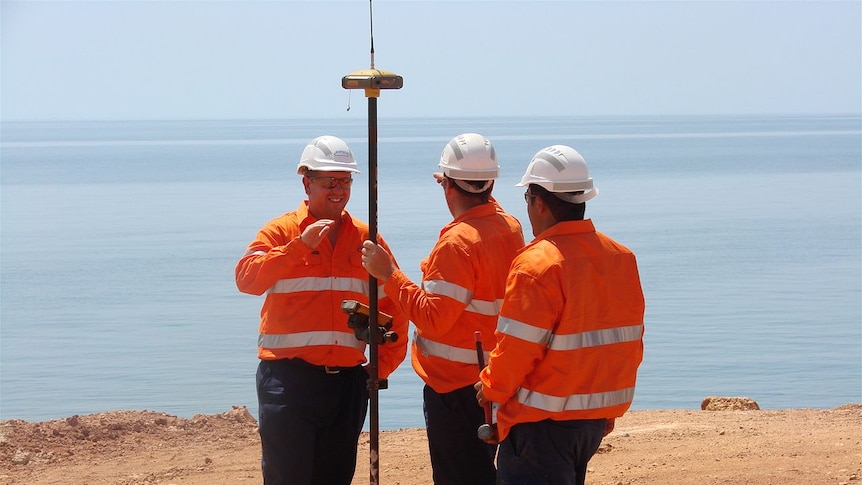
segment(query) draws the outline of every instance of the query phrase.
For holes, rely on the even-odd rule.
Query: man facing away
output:
[[[498,475],[500,484],[584,484],[588,463],[605,435],[613,429],[615,419],[625,413],[633,399],[637,370],[643,356],[644,302],[635,256],[629,249],[596,230],[591,220],[584,218],[586,201],[598,194],[582,156],[569,146],[555,145],[542,149],[534,156],[518,186],[526,186],[525,200],[534,238],[514,260],[510,270],[496,335],[497,343],[476,387],[476,398],[481,406],[491,401],[499,405],[496,417],[499,440]]]
[[[362,266],[360,248],[369,235],[368,225],[348,215],[345,209],[350,197],[352,174],[359,173],[352,151],[342,139],[327,135],[313,139],[301,154],[298,170],[307,199],[297,209],[269,221],[258,233],[236,266],[236,285],[241,292],[257,295],[267,294],[262,307],[258,343],[259,365],[256,378],[259,406],[259,430],[261,439],[263,480],[266,485],[291,484],[350,485],[355,471],[358,439],[366,417],[369,394],[367,384],[369,376],[364,366],[366,342],[358,339],[347,324],[347,315],[340,308],[345,298],[369,304],[368,275]],[[379,377],[386,378],[406,357],[406,338],[379,346]],[[393,331],[406,336],[408,321],[380,291],[379,310],[393,315]]]
[[[445,200],[454,219],[440,230],[438,242],[420,266],[423,274],[421,287],[410,281],[381,246],[366,242],[362,252],[364,264],[369,273],[385,283],[385,290],[417,329],[410,349],[413,368],[424,381],[423,402],[434,483],[438,485],[462,484],[469,485],[493,484],[497,481],[494,460],[497,446],[484,443],[477,438],[477,430],[484,421],[484,410],[476,405],[474,388],[479,372],[474,332],[480,331],[484,341],[492,342],[508,268],[516,253],[524,244],[522,228],[516,218],[504,212],[491,194],[499,169],[494,148],[485,137],[471,132],[454,137],[444,148],[439,166],[444,172],[433,174],[443,189]]]

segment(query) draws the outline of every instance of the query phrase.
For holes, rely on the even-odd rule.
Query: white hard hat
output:
[[[488,139],[481,135],[473,133],[466,133],[457,136],[450,141],[443,150],[439,166],[447,177],[458,180],[477,181],[487,181],[497,178],[499,171],[495,150]]]
[[[324,135],[314,139],[303,149],[297,169],[297,174],[304,174],[305,170],[322,171],[343,171],[359,173],[355,159],[351,150],[347,144],[341,139],[337,137],[329,135]]]
[[[536,184],[555,194],[559,198],[570,203],[582,203],[598,195],[598,189],[593,186],[593,181],[590,177],[585,160],[575,149],[564,145],[554,145],[544,148],[536,153],[530,162],[525,173],[520,182],[515,186],[526,186],[530,184]]]

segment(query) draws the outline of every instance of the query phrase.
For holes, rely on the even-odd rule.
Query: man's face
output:
[[[339,219],[350,198],[351,179],[352,173],[347,171],[327,172],[316,172],[308,171],[303,178],[303,185],[309,201],[309,210],[317,219]]]
[[[442,188],[444,193],[444,197],[446,201],[451,214],[454,216],[452,197],[455,192],[451,190],[452,179],[446,176],[442,173],[437,172],[433,174],[436,181]]]
[[[538,216],[536,212],[537,204],[542,202],[537,196],[530,193],[529,189],[525,192],[524,196],[527,207],[527,212],[531,225],[533,237],[537,236],[542,231],[537,229],[539,224]]]

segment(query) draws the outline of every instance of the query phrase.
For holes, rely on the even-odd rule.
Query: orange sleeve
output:
[[[516,263],[507,279],[506,292],[496,334],[497,343],[491,354],[487,365],[480,375],[483,385],[483,391],[489,400],[500,403],[505,402],[510,399],[524,382],[527,375],[531,374],[547,352],[547,343],[538,343],[524,340],[505,332],[505,325],[527,325],[531,332],[552,334],[554,323],[560,319],[558,313],[563,295],[553,289],[560,286],[553,275],[542,275],[541,278],[519,271]]]
[[[451,297],[427,292],[412,282],[402,271],[398,270],[388,279],[385,288],[387,293],[395,299],[400,308],[418,328],[425,332],[441,335],[448,333],[456,323],[466,307],[466,303]],[[459,286],[472,293],[474,287],[472,265],[470,259],[461,248],[451,244],[441,244],[434,248],[427,261],[427,265],[423,270],[425,281],[443,281]]]
[[[403,362],[406,356],[408,344],[409,323],[408,318],[401,310],[395,302],[393,298],[388,294],[380,300],[379,310],[392,316],[393,317],[391,331],[397,332],[398,337],[398,341],[384,344],[378,347],[378,374],[381,379],[386,378]],[[392,255],[392,252],[382,237],[378,235],[378,239],[381,245]]]
[[[248,247],[246,252],[236,265],[235,270],[236,285],[240,292],[256,295],[261,295],[274,285],[276,281],[289,275],[290,268],[304,265],[304,261],[311,251],[300,239],[298,234],[289,239],[285,238],[274,232],[271,223],[260,230],[255,240]]]

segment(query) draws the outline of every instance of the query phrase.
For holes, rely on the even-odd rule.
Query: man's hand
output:
[[[477,431],[478,438],[485,443],[493,445],[499,444],[499,438],[496,423],[487,423],[481,425]],[[477,392],[476,396],[477,402],[480,407],[486,407],[486,420],[490,420],[490,408],[491,404],[485,397],[482,388],[482,381],[475,383],[474,388]]]
[[[606,421],[606,427],[604,432],[604,436],[606,436],[612,432],[615,426],[615,418],[608,418]]]
[[[319,219],[305,228],[300,237],[301,241],[307,246],[312,249],[315,249],[330,231],[334,221],[330,219]]]
[[[381,246],[369,240],[366,240],[361,251],[362,255],[362,264],[368,273],[382,282],[385,283],[397,268],[392,259],[390,254]]]
[[[474,384],[474,388],[476,391],[476,398],[479,406],[485,406],[488,402],[485,397],[483,392],[482,385],[481,381]]]

